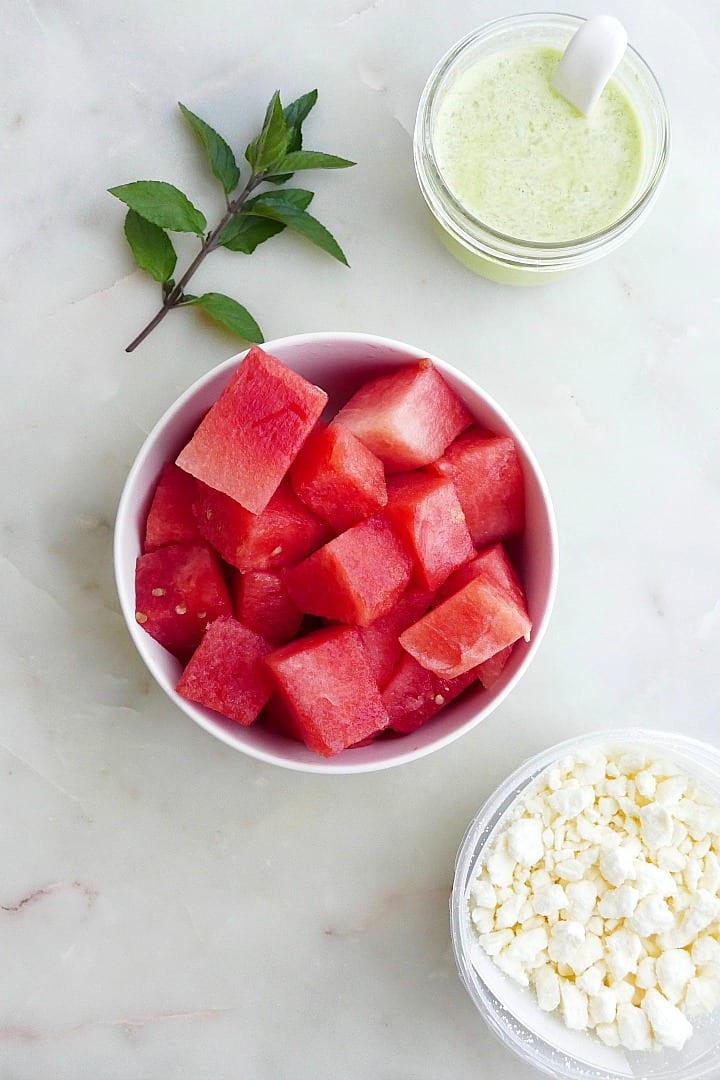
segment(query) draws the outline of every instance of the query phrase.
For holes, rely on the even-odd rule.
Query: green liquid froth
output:
[[[642,140],[639,122],[625,93],[615,80],[610,80],[593,112],[586,118],[551,88],[551,79],[562,52],[548,47],[527,46],[488,56],[464,71],[444,92],[438,106],[433,133],[434,152],[442,178],[465,210],[499,232],[534,242],[557,242],[578,239],[609,227],[629,207],[637,190],[642,164]]]

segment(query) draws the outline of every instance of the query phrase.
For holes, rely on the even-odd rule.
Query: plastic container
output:
[[[533,629],[530,643],[519,641],[499,681],[489,690],[471,688],[413,735],[378,740],[366,747],[348,750],[332,758],[322,758],[295,741],[257,725],[243,727],[177,695],[174,689],[181,671],[180,663],[142,630],[135,620],[134,576],[135,560],[141,551],[146,515],[161,467],[182,449],[209,406],[214,402],[245,354],[239,353],[197,380],[164,414],[147,437],[129,473],[117,510],[114,551],[115,575],[122,610],[129,632],[148,670],[174,703],[202,728],[231,747],[269,763],[303,771],[330,773],[368,772],[402,764],[438,750],[474,728],[511,693],[535,656],[548,623],[556,590],[558,555],[555,519],[548,489],[536,460],[524,437],[506,413],[473,381],[446,362],[412,346],[369,334],[327,332],[283,338],[266,344],[263,348],[330,394],[330,411],[336,411],[364,381],[428,356],[484,428],[514,437],[523,467],[526,496],[526,528],[514,554],[525,586]]]
[[[671,759],[720,801],[720,751],[713,746],[679,735],[643,729],[617,729],[574,738],[555,745],[522,763],[493,793],[471,823],[458,853],[451,903],[451,925],[453,945],[460,976],[474,1004],[493,1033],[513,1052],[546,1075],[575,1080],[715,1080],[720,1076],[720,1027],[718,1011],[692,1021],[694,1033],[681,1051],[662,1050],[640,1053],[608,1048],[592,1034],[568,1030],[559,1018],[541,1011],[532,994],[506,977],[485,954],[472,963],[473,938],[467,906],[467,891],[483,851],[510,808],[540,773],[564,756],[596,746],[633,746],[647,748],[654,757]]]
[[[563,50],[583,20],[573,15],[545,13],[514,16],[489,23],[460,41],[442,58],[428,80],[419,105],[414,136],[414,158],[418,181],[441,241],[456,258],[474,272],[498,282],[518,285],[541,284],[599,259],[626,241],[646,218],[660,188],[669,155],[670,131],[667,109],[658,82],[641,56],[629,46],[614,76],[630,101],[640,123],[644,150],[641,174],[634,202],[618,220],[599,232],[576,240],[553,243],[524,241],[497,231],[466,210],[448,188],[438,168],[433,145],[433,131],[438,104],[455,78],[484,56],[521,45],[543,45]]]

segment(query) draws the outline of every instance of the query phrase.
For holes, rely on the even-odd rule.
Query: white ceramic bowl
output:
[[[612,746],[644,749],[662,759],[670,759],[708,793],[720,800],[720,751],[715,747],[680,734],[632,728],[603,731],[576,737],[557,744],[526,760],[494,791],[469,826],[458,853],[451,902],[451,933],[460,977],[482,1017],[501,1042],[535,1069],[558,1080],[716,1080],[720,1075],[720,1010],[692,1020],[694,1033],[681,1051],[667,1049],[641,1053],[607,1047],[588,1033],[569,1030],[555,1014],[542,1013],[530,991],[522,989],[476,949],[467,906],[468,889],[485,850],[510,811],[536,777],[560,759],[596,747]]]
[[[346,751],[329,759],[320,758],[299,743],[255,724],[246,728],[177,695],[174,688],[181,671],[180,663],[135,622],[134,571],[136,558],[141,552],[146,516],[161,466],[177,455],[210,405],[216,400],[245,353],[234,356],[197,380],[164,414],[147,437],[131,469],[120,500],[116,520],[114,554],[116,580],[122,611],[131,635],[149,671],[175,704],[201,727],[230,746],[260,760],[293,769],[312,772],[341,773],[373,771],[408,762],[447,745],[477,725],[503,701],[519,681],[539,647],[549,619],[556,589],[558,558],[555,519],[547,486],[532,452],[520,432],[501,408],[466,375],[425,351],[403,343],[367,334],[325,332],[288,337],[267,343],[262,347],[301,375],[324,388],[330,396],[329,410],[335,412],[364,381],[428,356],[483,427],[515,438],[525,474],[527,526],[514,554],[526,590],[533,629],[531,643],[519,642],[500,680],[489,691],[479,687],[468,691],[415,733],[398,738],[377,740],[370,746]]]

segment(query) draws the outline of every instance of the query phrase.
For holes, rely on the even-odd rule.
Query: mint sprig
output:
[[[238,194],[242,176],[234,154],[227,142],[209,125],[180,102],[179,107],[203,149],[212,174],[223,188],[227,209],[216,226],[208,232],[206,218],[187,196],[171,184],[146,179],[108,189],[128,207],[124,233],[138,266],[161,285],[162,305],[156,315],[125,350],[131,353],[175,307],[197,307],[245,341],[262,342],[264,337],[255,319],[239,302],[214,291],[195,297],[184,290],[206,256],[219,247],[251,255],[259,245],[288,228],[314,243],[343,264],[348,265],[344,252],[330,232],[306,210],[314,195],[305,189],[284,187],[296,171],[348,168],[355,163],[335,155],[303,149],[302,125],[318,99],[315,89],[283,108],[278,91],[270,99],[260,132],[248,145],[244,154],[251,171]],[[173,279],[177,258],[170,236],[171,232],[195,233],[200,239],[200,249],[177,281]],[[254,194],[259,187],[268,184],[276,185]]]

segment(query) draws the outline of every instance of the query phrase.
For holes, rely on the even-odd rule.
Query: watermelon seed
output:
[[[140,612],[136,612],[135,618],[138,623],[143,624],[147,621],[148,617],[147,614]]]
[[[275,557],[280,555],[282,552],[282,548],[281,546],[277,546],[270,554],[271,557]]]
[[[445,702],[443,695],[437,694],[434,698],[434,703],[439,706],[442,706]]]
[[[197,616],[200,619],[206,619],[207,617],[207,613],[208,612],[205,611],[198,613]]]
[[[156,597],[160,597],[166,595],[166,590],[162,588],[156,588],[152,590],[152,595]]]
[[[187,608],[184,606],[179,605],[177,606],[176,606],[175,610],[178,615],[182,615],[186,613],[187,613]]]

